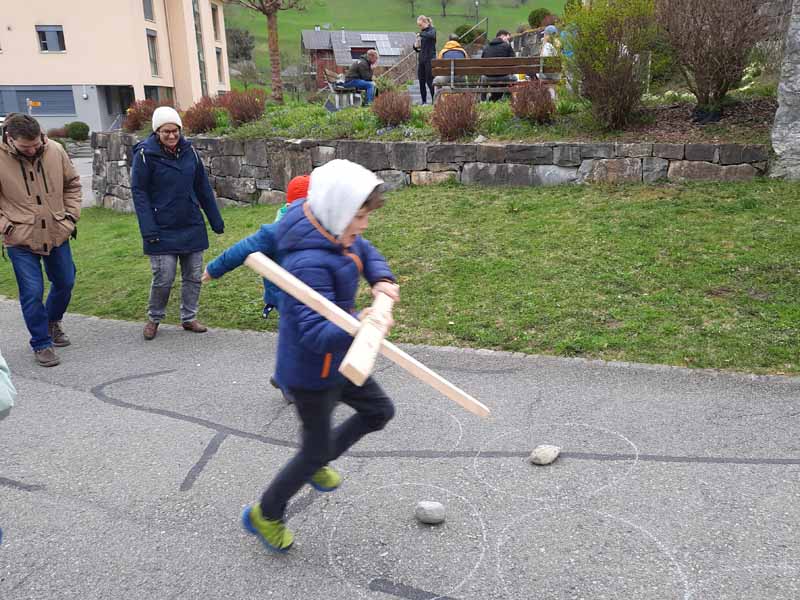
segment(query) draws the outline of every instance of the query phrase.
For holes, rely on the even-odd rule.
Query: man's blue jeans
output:
[[[46,256],[36,254],[22,247],[8,247],[7,251],[12,263],[18,287],[20,304],[25,322],[31,336],[30,344],[36,352],[52,345],[52,340],[49,334],[49,322],[60,321],[68,307],[75,281],[76,268],[72,258],[69,242],[65,242],[60,246],[55,248]],[[41,263],[44,263],[44,268],[51,285],[46,302],[43,304],[44,286]]]
[[[371,104],[375,95],[375,82],[358,79],[354,79],[345,82],[342,87],[362,90],[366,90],[366,98],[365,105]]]

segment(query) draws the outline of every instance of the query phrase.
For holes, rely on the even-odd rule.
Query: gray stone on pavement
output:
[[[433,501],[419,501],[415,509],[415,517],[421,522],[427,524],[439,524],[445,521],[445,508],[441,503]]]
[[[559,446],[544,444],[536,447],[532,452],[529,458],[529,462],[536,465],[548,465],[554,462],[559,456],[561,449]]]

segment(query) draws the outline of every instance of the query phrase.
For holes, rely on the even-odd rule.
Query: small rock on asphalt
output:
[[[415,515],[417,519],[423,523],[430,524],[437,524],[442,523],[445,519],[445,509],[442,503],[430,501],[421,501],[416,505]]]
[[[538,465],[546,465],[550,464],[556,460],[560,453],[561,448],[553,445],[538,445],[533,451],[529,459],[531,463]]]

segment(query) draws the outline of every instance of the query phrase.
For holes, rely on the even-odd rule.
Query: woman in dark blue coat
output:
[[[156,336],[159,324],[165,316],[167,305],[179,262],[181,266],[182,283],[180,315],[184,330],[201,333],[208,329],[197,320],[203,261],[203,251],[209,247],[203,210],[215,234],[223,234],[224,224],[204,167],[191,143],[181,135],[181,118],[171,107],[158,107],[153,114],[153,134],[135,146],[131,176],[132,194],[143,242],[144,253],[149,256],[153,275],[148,308],[148,319],[143,332],[145,340],[152,340]]]

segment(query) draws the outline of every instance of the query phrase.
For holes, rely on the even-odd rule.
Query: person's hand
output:
[[[378,281],[371,289],[373,297],[377,297],[378,293],[383,293],[390,297],[395,303],[400,301],[399,285],[386,281]]]
[[[207,269],[205,269],[201,277],[201,283],[208,283],[213,280]]]

